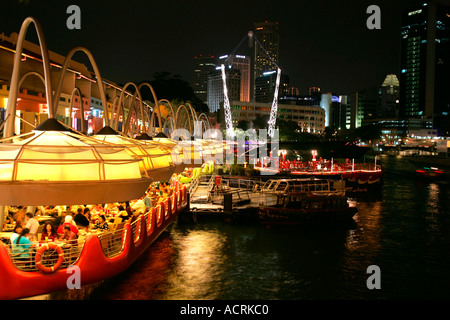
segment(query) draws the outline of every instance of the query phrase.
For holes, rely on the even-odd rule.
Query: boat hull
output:
[[[261,206],[258,211],[258,214],[260,222],[265,225],[306,225],[330,223],[352,219],[357,212],[357,208],[353,207],[338,209],[323,210],[319,209],[316,210],[312,209],[308,210],[302,209],[292,209],[273,207]]]
[[[74,265],[78,268],[62,268],[51,274],[45,274],[39,271],[27,272],[19,270],[10,260],[6,245],[0,242],[0,300],[23,298],[52,292],[67,289],[73,273],[79,271],[81,285],[93,283],[107,279],[117,275],[126,270],[159,236],[176,218],[180,212],[187,206],[187,196],[182,200],[172,212],[172,206],[169,202],[167,211],[159,215],[154,212],[147,215],[140,215],[136,227],[138,231],[134,235],[129,221],[124,225],[122,241],[123,248],[119,254],[110,258],[104,254],[99,237],[91,234],[87,237],[81,253]]]

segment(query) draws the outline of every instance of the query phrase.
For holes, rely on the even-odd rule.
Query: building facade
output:
[[[83,64],[72,60],[64,76],[64,83],[55,116],[56,119],[72,127],[77,131],[81,131],[83,122],[86,133],[94,133],[104,127],[104,109],[95,75]],[[18,93],[18,100],[16,113],[15,134],[19,135],[30,131],[48,118],[48,108],[44,84],[35,74],[25,77],[23,76],[32,72],[42,74],[42,60],[39,46],[28,41],[24,41],[24,47],[21,64],[21,75],[24,79]],[[18,33],[12,33],[9,37],[3,34],[0,35],[0,121],[4,121],[8,102],[11,77],[13,67],[12,63],[18,36]],[[59,81],[62,66],[66,57],[49,50],[51,80],[54,89]],[[107,99],[107,109],[110,116],[113,112],[113,101],[122,93],[122,88],[108,80],[102,79]],[[74,88],[78,89],[81,94],[75,93]],[[124,115],[119,118],[123,119]],[[83,107],[83,115],[81,111]]]
[[[262,22],[254,23],[254,34],[256,37],[254,45],[254,60],[253,79],[254,81],[265,72],[276,70],[279,63],[279,27],[277,22],[264,21]],[[252,90],[256,91],[255,86]]]
[[[224,89],[223,85],[222,72],[219,66],[214,72],[210,73],[208,77],[207,94],[207,103],[209,110],[209,112],[213,113],[218,111],[223,108],[224,96]],[[239,70],[235,70],[228,66],[225,70],[226,80],[228,95],[228,100],[239,100],[240,96],[241,80],[241,75]]]
[[[391,118],[400,116],[399,112],[400,86],[399,80],[395,74],[387,75],[380,89],[380,116],[384,118]]]
[[[299,129],[303,132],[314,133],[318,134],[323,133],[325,126],[325,112],[320,106],[313,106],[290,104],[278,104],[278,118],[287,121],[294,121],[298,123]],[[269,117],[272,105],[271,103],[246,102],[236,101],[230,101],[230,107],[232,115],[233,127],[236,127],[240,121],[247,121],[251,128],[252,121],[258,117]]]
[[[240,74],[240,96],[239,101],[250,102],[251,94],[251,61],[250,57],[243,55],[225,55],[220,57],[219,58],[219,64],[224,64],[230,67],[235,70],[239,70]]]
[[[272,103],[273,101],[275,91],[277,75],[277,71],[270,71],[263,73],[263,75],[255,79],[255,92],[254,101],[257,102],[268,103]],[[281,74],[279,89],[279,96],[289,95],[290,90],[289,81],[289,77],[285,75]]]
[[[199,55],[194,58],[194,80],[193,89],[196,96],[203,102],[207,103],[208,98],[207,94],[208,78],[209,74],[215,71],[218,61],[213,55],[209,55],[205,56]]]
[[[443,135],[448,135],[449,128],[450,94],[448,76],[450,72],[450,7],[440,4],[436,0],[416,5],[403,13],[401,33],[401,63],[400,90],[401,116],[408,118],[413,117],[433,120],[434,127],[439,129]]]

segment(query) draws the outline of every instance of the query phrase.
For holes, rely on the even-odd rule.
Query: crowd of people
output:
[[[5,206],[4,219],[1,231],[13,231],[7,242],[11,244],[12,253],[17,260],[30,261],[36,249],[44,242],[56,242],[68,244],[73,248],[78,248],[79,237],[93,231],[98,232],[114,230],[120,224],[128,220],[132,222],[140,215],[163,202],[182,186],[178,179],[178,175],[174,175],[170,181],[152,183],[141,198],[133,201],[86,205],[56,206],[41,206],[33,207],[19,206],[15,207]]]
[[[77,240],[80,235],[80,231],[88,232],[93,230],[98,231],[108,231],[114,226],[130,219],[131,223],[136,218],[172,195],[174,191],[180,187],[178,180],[172,178],[170,182],[160,182],[152,183],[141,198],[133,201],[88,205],[56,206],[20,207],[5,207],[5,225],[15,226],[9,241],[17,256],[23,258],[29,258],[31,249],[39,242],[62,241],[73,245],[77,245]],[[34,209],[34,213],[32,213],[30,209]]]

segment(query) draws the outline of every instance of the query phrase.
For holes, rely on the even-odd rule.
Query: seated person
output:
[[[109,226],[106,220],[106,219],[105,215],[100,215],[96,224],[94,227],[94,229],[98,229],[107,231],[109,230]]]
[[[61,225],[58,227],[57,232],[58,234],[62,234],[64,233],[63,229],[65,225],[68,225],[70,227],[71,231],[78,235],[79,231],[74,222],[72,216],[68,215],[65,218],[65,222]]]
[[[78,226],[84,227],[88,227],[90,222],[89,221],[86,216],[83,212],[83,209],[78,208],[78,212],[73,219]],[[84,209],[85,210],[89,211],[88,207]]]
[[[91,212],[95,214],[99,214],[104,212],[104,208],[103,208],[102,204],[98,204],[94,206],[91,210]]]
[[[65,225],[63,228],[63,233],[59,238],[59,240],[63,241],[74,246],[77,246],[78,242],[77,241],[78,236],[72,231],[69,225]]]
[[[131,208],[134,212],[134,213],[138,214],[145,213],[147,210],[147,208],[143,200],[144,199],[140,199],[135,202],[136,203],[131,204]]]
[[[10,243],[13,244],[14,240],[18,238],[16,237],[19,237],[23,229],[23,228],[20,224],[16,224],[14,228],[14,230],[10,237]]]
[[[55,241],[58,239],[58,235],[53,224],[49,222],[48,221],[45,225],[40,239],[41,241],[45,240],[50,241]]]
[[[17,259],[28,260],[31,258],[30,249],[31,249],[36,246],[28,239],[29,232],[29,228],[23,228],[21,234],[11,243],[12,247],[12,253],[15,257]]]
[[[119,216],[122,220],[122,222],[126,221],[129,217],[127,212],[123,206],[121,205],[120,204],[119,209],[118,218]]]

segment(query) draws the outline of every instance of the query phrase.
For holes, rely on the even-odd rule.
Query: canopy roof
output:
[[[152,177],[159,180],[168,180],[175,169],[175,165],[172,160],[171,153],[171,147],[152,140],[137,140],[120,134],[109,127],[105,127],[92,137],[86,137],[81,140],[88,144],[97,144],[99,143],[107,145],[125,146],[137,155],[143,160],[140,164],[141,172],[147,172]]]
[[[81,186],[84,182],[95,187],[95,182],[139,181],[139,184],[143,179],[148,183],[152,182],[145,170],[141,170],[140,164],[144,160],[126,146],[120,145],[107,145],[99,143],[84,143],[85,136],[71,131],[54,119],[48,119],[34,130],[23,140],[12,142],[6,142],[12,139],[5,139],[0,145],[0,188],[12,184],[22,186],[39,183],[43,183],[48,187],[56,187],[60,183],[70,182],[74,185]],[[68,199],[67,195],[62,194],[59,198],[53,200],[62,202],[54,202],[49,204],[69,204],[63,200]],[[5,195],[0,195],[0,204],[17,205],[9,202]],[[140,194],[135,194],[138,199],[145,191],[145,187]],[[16,188],[16,193],[22,190]],[[22,206],[27,203],[18,203]]]

